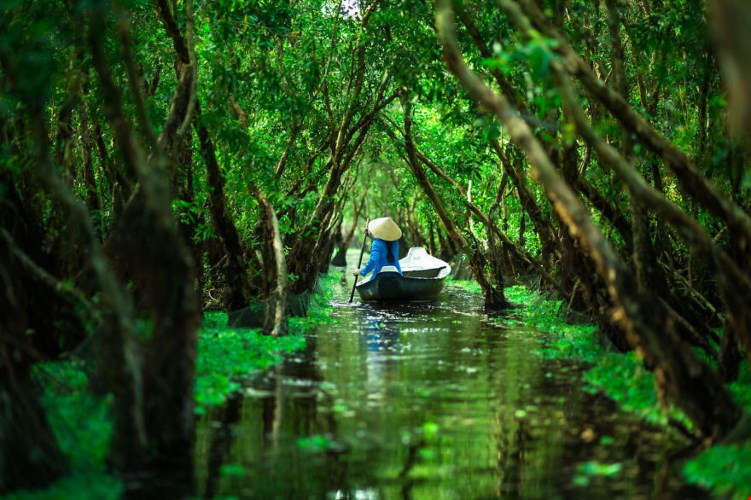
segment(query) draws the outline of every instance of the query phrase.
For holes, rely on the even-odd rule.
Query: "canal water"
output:
[[[545,334],[522,328],[507,329],[497,326],[482,311],[482,298],[450,283],[434,303],[391,306],[348,303],[351,275],[334,293],[332,318],[309,335],[307,349],[249,383],[244,393],[210,412],[200,421],[196,457],[199,496],[210,498],[431,499],[520,498],[692,498],[703,494],[681,484],[674,457],[686,444],[642,425],[637,419],[617,411],[609,401],[582,390],[581,367],[568,362],[545,360],[535,351],[546,342]]]

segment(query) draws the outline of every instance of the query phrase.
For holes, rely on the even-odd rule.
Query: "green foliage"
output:
[[[585,390],[592,392],[602,392],[617,403],[623,410],[637,415],[645,421],[666,428],[669,419],[675,420],[690,430],[692,425],[685,415],[673,407],[663,410],[658,399],[653,374],[644,368],[643,361],[635,352],[623,354],[604,351],[597,340],[595,327],[566,325],[559,319],[560,301],[545,300],[522,287],[509,287],[506,291],[507,298],[518,304],[525,304],[525,308],[504,322],[531,326],[550,333],[551,340],[540,351],[541,355],[552,358],[572,358],[590,363],[591,367],[584,372]],[[686,481],[709,489],[716,495],[736,499],[746,498],[751,490],[751,443],[733,446],[714,446],[688,462],[682,471]],[[572,483],[585,487],[598,476],[617,475],[621,469],[621,464],[601,464],[593,461],[581,465]],[[751,411],[751,375],[744,361],[739,380],[729,386],[732,395],[747,411]]]
[[[745,359],[739,368],[739,376],[737,380],[729,385],[730,392],[734,400],[748,412],[751,412],[751,371],[748,360]]]
[[[88,390],[88,377],[81,362],[51,362],[38,364],[34,366],[36,376],[45,388],[42,403],[62,451],[70,457],[72,469],[85,469],[102,463],[106,456],[112,431],[112,424],[109,420],[108,414],[109,398],[96,398]]]
[[[655,425],[666,426],[669,418],[681,422],[686,428],[691,429],[692,425],[682,412],[670,406],[666,415],[659,403],[653,373],[646,370],[643,365],[643,360],[632,352],[623,354],[611,353],[602,354],[594,366],[585,372],[584,379],[587,384],[584,389],[593,392],[602,391],[625,411],[636,414],[645,421]]]
[[[510,317],[503,322],[527,326],[542,331],[550,333],[549,340],[538,350],[542,356],[549,359],[562,358],[574,358],[592,363],[598,358],[603,351],[597,339],[598,333],[597,328],[591,325],[574,325],[565,323],[562,318],[566,308],[566,304],[559,300],[548,300],[522,286],[507,287],[505,293],[508,300],[522,307]]]
[[[687,482],[705,487],[718,497],[737,499],[747,499],[751,489],[751,443],[746,443],[742,445],[724,446],[718,445],[708,449],[698,456],[687,463],[683,470],[683,475]]]
[[[297,443],[298,447],[310,453],[324,453],[336,448],[336,445],[331,436],[317,435],[297,439]]]
[[[300,335],[292,335],[277,338],[260,334],[260,329],[228,328],[226,312],[207,312],[199,335],[198,354],[196,365],[196,413],[204,413],[207,407],[224,403],[231,394],[241,389],[241,380],[257,373],[280,361],[284,354],[303,348],[306,340]]]
[[[61,498],[102,499],[119,498],[122,493],[122,485],[119,480],[106,473],[104,463],[108,452],[113,426],[109,412],[112,397],[98,398],[90,393],[88,376],[83,361],[38,363],[34,367],[36,378],[44,389],[42,403],[59,445],[70,461],[72,473],[54,484],[51,488],[37,492],[17,492],[6,498],[19,499],[56,499]],[[205,314],[202,328],[199,332],[198,357],[196,364],[196,413],[203,413],[209,406],[222,404],[232,393],[242,389],[242,380],[280,361],[285,354],[305,348],[304,332],[316,324],[330,319],[330,299],[337,281],[335,276],[324,276],[321,281],[321,292],[314,295],[308,318],[293,318],[290,322],[291,335],[277,338],[261,335],[258,329],[232,329],[226,327],[227,317],[225,313],[209,312]],[[236,468],[229,466],[221,474],[229,476],[238,474]]]
[[[617,403],[624,410],[635,414],[646,421],[655,425],[666,426],[669,418],[675,419],[690,429],[692,424],[681,412],[671,406],[665,414],[659,403],[653,374],[643,367],[643,361],[633,352],[623,354],[606,351],[598,338],[601,334],[594,325],[568,325],[561,318],[566,306],[562,301],[547,300],[521,286],[506,288],[506,297],[514,303],[525,305],[510,318],[501,320],[506,324],[514,324],[527,326],[549,333],[548,339],[538,352],[544,357],[550,359],[573,359],[587,363],[591,367],[584,372],[585,390],[592,392],[602,392]]]
[[[577,473],[572,480],[573,484],[580,486],[588,486],[592,480],[597,477],[613,477],[619,475],[622,469],[622,464],[618,463],[608,464],[603,464],[596,461],[591,461],[578,465]]]
[[[310,302],[307,316],[303,318],[294,317],[290,319],[290,331],[296,334],[303,334],[309,329],[320,323],[324,323],[334,321],[332,316],[333,306],[329,303],[333,298],[335,288],[341,286],[340,277],[337,273],[319,275],[314,292],[310,297]]]
[[[209,130],[226,183],[227,207],[251,256],[265,243],[258,231],[258,209],[247,188],[257,185],[278,212],[281,232],[288,251],[303,238],[315,238],[319,231],[311,217],[320,200],[345,205],[343,230],[354,219],[351,199],[366,205],[365,216],[392,215],[409,223],[409,237],[440,246],[441,225],[405,164],[401,132],[403,112],[398,99],[377,112],[371,107],[374,96],[399,93],[413,100],[415,145],[463,189],[469,189],[473,203],[486,213],[499,201],[492,216],[512,240],[519,240],[525,226],[523,249],[537,256],[541,244],[512,186],[499,195],[503,170],[488,141],[497,139],[506,148],[508,136],[489,111],[472,102],[443,65],[430,2],[403,0],[376,3],[366,26],[358,10],[369,2],[225,0],[215,6],[201,0],[196,4],[195,33],[198,79],[196,91],[202,114],[196,119]],[[50,2],[7,0],[0,4],[0,129],[5,139],[0,147],[0,164],[11,171],[29,208],[38,209],[49,249],[66,233],[52,222],[54,201],[34,192],[34,179],[23,178],[36,150],[25,111],[44,114],[51,143],[59,126],[72,132],[67,144],[49,144],[50,151],[62,147],[66,161],[60,167],[73,193],[82,198],[95,187],[103,205],[91,214],[103,228],[113,214],[115,178],[110,178],[121,164],[111,124],[104,115],[99,80],[85,36],[91,8],[108,8],[104,52],[122,96],[125,118],[142,135],[114,27],[126,19],[130,21],[134,60],[150,127],[160,133],[176,85],[173,43],[149,1],[101,2]],[[722,189],[742,198],[751,181],[751,171],[743,168],[743,155],[721,126],[728,108],[715,59],[709,47],[706,4],[695,0],[656,3],[646,10],[638,2],[620,2],[629,94],[624,98],[675,146],[681,149]],[[554,150],[555,141],[574,147],[577,133],[563,118],[560,98],[549,76],[557,42],[535,31],[519,36],[508,17],[491,2],[462,5],[492,52],[482,52],[459,22],[463,50],[471,66],[499,72],[508,82],[539,138]],[[541,356],[575,358],[593,365],[585,377],[591,390],[601,390],[649,421],[663,423],[651,376],[636,356],[605,353],[595,326],[565,325],[566,303],[543,300],[519,287],[506,289],[509,300],[526,306],[504,321],[552,333],[540,350]],[[209,312],[200,334],[196,389],[197,411],[222,402],[249,377],[304,345],[303,331],[328,317],[325,307],[333,282],[325,282],[308,318],[290,320],[290,337],[272,340],[253,330],[225,328],[226,316]],[[87,400],[85,374],[78,368],[61,364],[38,369],[46,387],[58,387],[45,398],[55,430],[76,467],[100,462],[107,447],[106,401]],[[546,13],[598,75],[612,83],[613,63],[605,7],[602,3],[573,0],[550,3]],[[197,138],[193,137],[193,154],[179,166],[173,192],[189,187],[191,196],[171,201],[177,220],[193,228],[192,244],[216,243],[215,230],[207,214],[208,184]],[[432,171],[425,172],[457,226],[483,249],[487,239],[486,229],[467,213],[464,195]],[[372,128],[357,147],[340,151],[335,161],[352,161],[339,192],[320,198],[334,159],[332,148],[350,123],[362,126],[372,118]],[[625,188],[592,157],[584,178],[623,214],[630,213]],[[597,132],[618,148],[623,128],[598,104],[582,100]],[[104,145],[99,158],[94,154],[95,186],[87,186],[81,179],[84,152],[83,135]],[[680,176],[664,176],[665,197],[687,209],[689,204],[676,183]],[[734,399],[751,408],[751,383],[746,378],[730,386]],[[654,159],[643,145],[635,144],[633,162],[645,173]],[[589,204],[595,221],[618,248],[625,242]],[[541,189],[529,181],[528,187],[545,217],[551,217],[551,207]],[[66,429],[83,410],[100,422],[92,428]],[[716,219],[699,208],[697,220],[715,236]],[[690,254],[683,244],[670,242],[673,259],[685,262]],[[73,441],[76,431],[97,434],[80,450]],[[179,1],[173,13],[181,30],[187,18]],[[284,175],[274,172],[281,156],[289,155]],[[305,282],[303,270],[291,269],[290,279]],[[69,124],[57,123],[64,107],[69,109]],[[521,173],[528,167],[525,159],[518,158]],[[149,332],[148,324],[140,322],[138,332]],[[587,151],[579,145],[577,164]],[[695,139],[708,123],[705,139]],[[467,290],[478,291],[475,283],[466,283]],[[217,268],[206,262],[206,274]]]
[[[196,365],[196,413],[201,414],[210,406],[222,404],[233,393],[242,389],[242,381],[281,361],[284,355],[303,349],[306,344],[304,333],[310,328],[320,323],[331,320],[329,301],[333,294],[333,288],[338,285],[338,277],[331,275],[325,275],[320,278],[317,293],[312,295],[307,318],[289,318],[289,336],[273,337],[260,334],[260,329],[234,328],[227,327],[227,314],[222,312],[205,312],[202,328],[199,333],[198,354]]]
[[[55,69],[52,43],[58,32],[52,17],[58,9],[58,4],[48,5],[42,2],[25,2],[13,0],[0,3],[0,32],[4,35],[0,36],[0,57],[3,61],[4,77],[7,81],[1,90],[10,90],[8,97],[2,92],[3,102],[0,106],[0,112],[12,108],[12,101],[5,101],[9,98],[19,100],[37,112],[41,110],[44,102],[51,96],[50,79]]]
[[[66,476],[57,481],[49,489],[36,491],[17,491],[2,497],[5,500],[66,500],[70,499],[83,500],[115,500],[121,498],[123,493],[123,486],[119,479],[105,473],[81,472]]]
[[[434,444],[439,436],[440,432],[440,426],[436,423],[431,421],[427,421],[423,426],[423,435],[426,443],[430,444]]]
[[[240,464],[223,464],[220,469],[220,473],[221,477],[242,477],[245,473],[245,468]]]
[[[113,426],[109,413],[110,399],[95,397],[88,390],[88,377],[81,362],[70,361],[38,363],[34,367],[34,375],[44,390],[41,402],[61,450],[70,462],[71,474],[59,480],[46,490],[30,492],[16,492],[5,498],[20,499],[60,499],[69,498],[94,499],[118,499],[123,491],[121,482],[107,472],[104,463],[109,447]]]

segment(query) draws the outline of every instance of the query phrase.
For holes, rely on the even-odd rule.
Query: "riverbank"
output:
[[[48,362],[35,365],[35,376],[43,392],[41,400],[50,424],[63,453],[69,459],[71,472],[46,490],[15,492],[2,498],[9,499],[77,498],[82,499],[116,499],[122,495],[122,484],[117,478],[109,474],[105,464],[113,427],[108,410],[111,403],[111,397],[94,397],[89,389],[90,381],[84,360],[73,358],[65,361]],[[242,390],[242,382],[278,363],[287,355],[305,347],[305,333],[315,325],[328,321],[330,290],[339,278],[333,274],[322,277],[319,291],[312,297],[308,318],[290,318],[289,336],[276,338],[262,335],[259,329],[227,327],[227,313],[211,311],[205,313],[199,334],[196,364],[195,413],[200,416],[212,407],[224,404],[233,393]]]
[[[639,416],[644,422],[657,427],[668,433],[681,433],[680,429],[691,431],[691,423],[679,410],[671,406],[663,410],[658,398],[653,373],[644,368],[642,360],[635,352],[619,353],[607,348],[607,341],[603,342],[596,326],[589,324],[568,324],[561,319],[565,314],[566,305],[561,301],[546,299],[538,293],[521,286],[514,286],[506,289],[506,296],[513,303],[522,306],[507,317],[493,320],[504,326],[524,325],[549,334],[545,344],[540,346],[538,353],[541,357],[549,359],[565,359],[585,362],[590,366],[583,375],[584,385],[583,390],[593,393],[601,393],[613,401],[623,410]],[[717,445],[700,452],[684,464],[682,474],[687,483],[706,488],[716,495],[736,499],[745,499],[751,491],[751,441],[739,445],[725,446]],[[735,401],[751,413],[751,373],[746,360],[741,367],[739,380],[727,386]],[[479,287],[470,282],[466,287],[479,292]]]
[[[369,383],[379,385],[396,374],[397,359],[406,362],[419,347],[430,349],[434,340],[422,345],[423,333],[413,327],[417,312],[382,316],[378,309],[335,307],[330,304],[333,291],[343,295],[341,274],[334,272],[325,277],[307,319],[291,319],[290,336],[278,339],[262,336],[257,329],[226,329],[226,314],[215,312],[206,313],[199,337],[196,386],[196,413],[200,415],[225,405],[232,394],[242,393],[243,383],[282,360],[285,355],[306,348],[306,333],[311,327],[333,321],[336,316],[349,317],[359,325],[365,320],[366,330],[359,335],[335,333],[333,338],[325,335],[317,349],[337,353],[342,346],[367,337],[367,345],[354,345],[348,357],[364,356],[359,366],[368,365]],[[494,347],[479,348],[474,340],[450,349],[463,355],[462,370],[476,378],[482,364],[496,365],[499,371],[529,346],[542,361],[571,360],[587,367],[582,376],[584,392],[605,394],[623,409],[666,434],[677,433],[669,423],[670,418],[691,426],[674,408],[666,414],[659,407],[652,374],[644,369],[636,354],[619,354],[606,349],[594,325],[570,325],[561,320],[564,303],[549,300],[522,287],[508,287],[507,298],[520,307],[504,317],[491,318],[492,324],[521,332],[514,335],[521,340],[525,330],[545,333],[531,335],[525,344],[517,345],[515,354],[502,363],[490,359],[476,366],[476,359],[506,345],[504,341]],[[107,408],[111,401],[90,396],[85,368],[81,361],[38,365],[36,374],[45,391],[43,402],[58,440],[71,464],[72,473],[45,491],[14,494],[5,498],[118,498],[123,491],[120,481],[107,473],[105,463],[112,427]],[[740,498],[750,490],[745,472],[751,465],[750,446],[712,447],[683,466],[684,480],[711,490],[714,494]],[[431,482],[448,466],[431,456],[456,437],[442,432],[457,424],[452,418],[442,421],[433,414],[409,439],[419,443],[421,467],[411,465],[389,481],[400,481],[403,474]],[[625,483],[633,474],[634,464],[611,460],[616,455],[608,452],[602,460],[588,460],[572,466],[571,481],[574,487],[587,487],[622,476]],[[515,400],[504,405],[513,409],[511,417],[501,419],[507,427],[527,423],[532,426],[525,431],[535,435],[559,414],[543,417],[540,400],[521,404]],[[569,376],[552,369],[520,378],[516,369],[505,374],[489,371],[487,376],[499,377],[513,394],[540,376],[552,382]],[[295,446],[310,449],[309,443],[324,443],[326,452],[358,444],[343,444],[323,433],[299,440]],[[335,399],[329,411],[348,422],[358,406],[354,402]],[[745,378],[730,387],[738,402],[749,403],[748,369],[744,369]],[[624,437],[592,434],[603,451],[624,445]],[[446,294],[455,296],[457,286],[475,295],[480,291],[473,282],[451,282]],[[468,321],[466,306],[448,313],[446,328],[452,328],[459,313]],[[488,422],[478,425],[474,413],[459,420],[464,427],[484,429]],[[432,381],[426,398],[425,405],[434,404],[441,387]],[[246,474],[248,469],[230,463],[221,469],[221,474]],[[444,381],[451,394],[463,394],[455,379]],[[445,335],[445,342],[457,342],[458,331]],[[448,365],[438,360],[434,373],[441,374]],[[396,391],[406,391],[416,380],[410,375],[408,384]],[[477,338],[495,338],[490,330]],[[368,407],[373,403],[371,394],[365,399]],[[587,442],[586,428],[580,438]],[[399,443],[393,443],[393,451],[399,450]],[[440,437],[426,438],[440,431]],[[382,358],[382,342],[387,348]],[[410,457],[400,457],[409,465]],[[494,392],[495,383],[487,387]],[[383,393],[394,394],[393,388]]]
[[[351,281],[339,285],[333,298],[332,321],[310,332],[306,349],[260,377],[226,405],[211,410],[201,421],[195,462],[199,496],[233,496],[263,498],[336,497],[413,498],[558,498],[562,497],[695,498],[704,492],[686,485],[669,458],[685,446],[658,429],[643,425],[637,417],[618,410],[610,400],[581,390],[584,363],[546,358],[536,353],[554,337],[530,327],[498,325],[484,313],[480,293],[465,290],[463,282],[448,281],[439,301],[422,304],[348,304]]]

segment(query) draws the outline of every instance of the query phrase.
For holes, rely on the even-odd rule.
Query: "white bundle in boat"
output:
[[[404,276],[430,278],[443,278],[451,272],[451,266],[446,262],[429,255],[425,248],[421,247],[413,247],[409,249],[407,256],[400,260],[399,263]]]

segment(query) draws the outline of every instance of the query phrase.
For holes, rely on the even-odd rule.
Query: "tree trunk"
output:
[[[232,218],[227,208],[224,190],[225,183],[216,156],[214,145],[207,129],[201,122],[201,110],[199,102],[196,107],[194,125],[198,134],[200,145],[200,150],[206,166],[208,190],[208,206],[212,219],[213,224],[222,243],[225,248],[227,261],[224,271],[224,275],[230,290],[225,299],[224,304],[225,310],[230,311],[241,309],[247,305],[249,299],[253,294],[250,288],[250,281],[244,261],[244,254],[239,234]]]
[[[264,229],[266,236],[266,247],[264,251],[264,266],[270,291],[264,307],[264,323],[263,330],[265,334],[277,337],[287,335],[287,269],[285,255],[277,218],[272,206],[257,188],[253,187],[251,191],[258,201],[261,210]]]
[[[417,151],[412,139],[411,130],[412,119],[411,112],[411,104],[408,97],[402,97],[402,104],[404,111],[404,126],[405,146],[408,156],[410,169],[434,208],[450,237],[467,257],[475,279],[477,280],[481,287],[485,301],[485,308],[494,310],[507,308],[511,305],[506,299],[504,293],[503,276],[495,276],[500,282],[491,283],[485,275],[486,259],[479,248],[471,246],[464,236],[458,231],[439,199],[433,187],[421,167],[417,155]]]
[[[556,246],[556,242],[554,236],[554,230],[550,222],[549,218],[543,216],[542,212],[538,206],[534,196],[529,190],[525,184],[523,178],[520,174],[521,170],[516,168],[513,162],[504,152],[499,142],[495,139],[491,144],[502,165],[504,173],[510,178],[518,194],[520,203],[525,211],[529,216],[533,226],[540,239],[542,255],[542,263],[543,267],[546,271],[550,271],[555,260]]]
[[[605,282],[614,305],[614,315],[629,340],[654,367],[659,386],[665,390],[694,423],[701,435],[711,438],[720,438],[740,421],[741,411],[733,401],[722,383],[708,367],[697,360],[691,351],[678,340],[659,303],[648,294],[640,293],[635,282],[610,245],[597,228],[573,192],[557,172],[541,145],[527,126],[512,109],[507,100],[491,91],[478,76],[471,72],[462,58],[456,39],[455,28],[450,0],[437,0],[436,5],[436,18],[439,38],[443,45],[447,66],[474,99],[491,109],[508,131],[512,140],[525,150],[533,167],[532,174],[544,188],[556,211],[572,235],[579,240],[595,262],[598,273]],[[501,4],[517,23],[528,28],[528,22],[521,16],[517,6],[508,0],[501,0]]]
[[[138,352],[132,347],[132,336],[101,341],[103,364],[112,375],[110,386],[115,394],[116,424],[112,453],[119,470],[128,473],[150,468],[158,470],[159,480],[141,482],[137,488],[164,494],[189,495],[193,486],[191,462],[194,436],[194,367],[200,315],[194,291],[194,277],[191,259],[178,231],[170,204],[169,175],[177,170],[184,145],[182,132],[191,119],[195,72],[189,58],[181,57],[180,77],[162,133],[154,145],[158,148],[148,162],[122,109],[122,97],[113,79],[103,48],[105,11],[93,10],[89,18],[89,44],[118,150],[126,165],[136,173],[140,187],[127,204],[111,236],[113,251],[124,264],[136,288],[142,291],[144,312],[148,313],[152,326],[141,369]],[[165,4],[160,1],[157,7],[177,46],[181,41],[180,33],[172,30],[175,22]],[[192,1],[186,1],[186,39],[191,40]],[[128,23],[119,23],[120,41],[128,65],[126,46]],[[125,393],[120,389],[121,385],[134,388]],[[165,477],[182,480],[178,482],[164,481]],[[161,488],[178,488],[169,494]],[[139,92],[138,85],[132,85],[131,92]],[[143,102],[139,95],[134,102]]]
[[[745,212],[699,171],[686,155],[661,135],[615,91],[595,76],[590,67],[570,46],[564,36],[552,28],[545,17],[531,0],[519,0],[515,7],[522,6],[525,15],[532,19],[537,29],[556,40],[555,50],[561,58],[562,65],[568,73],[576,77],[591,94],[607,107],[616,119],[643,144],[663,159],[666,166],[674,172],[682,192],[689,198],[695,200],[708,212],[726,223],[730,231],[734,234],[740,248],[746,253],[751,247],[751,216]]]

